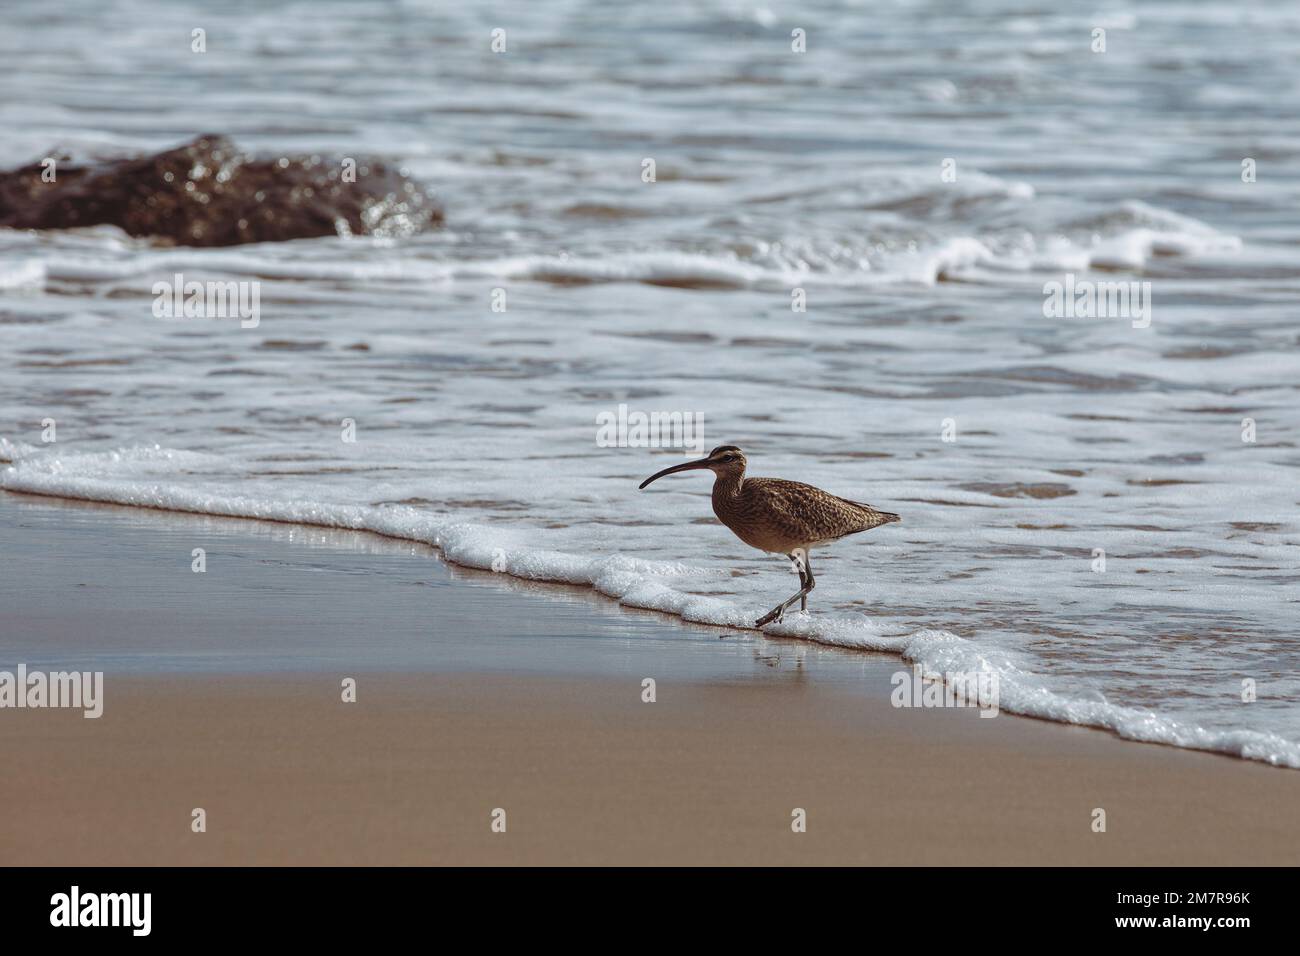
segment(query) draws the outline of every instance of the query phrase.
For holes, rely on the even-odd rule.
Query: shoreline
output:
[[[1295,864],[1300,857],[1300,779],[1253,760],[1122,739],[1107,731],[1004,713],[986,720],[974,709],[893,707],[890,676],[911,666],[894,655],[690,625],[656,612],[634,613],[587,589],[521,582],[428,560],[434,549],[376,535],[94,505],[26,503],[0,496],[0,524],[6,527],[5,579],[12,587],[3,657],[35,666],[71,661],[105,671],[104,714],[93,721],[67,710],[0,710],[0,737],[12,771],[0,777],[0,858],[11,864],[559,863],[663,864]],[[207,572],[190,570],[190,544],[207,547]],[[190,813],[199,806],[209,814],[207,834],[190,833]],[[490,813],[507,810],[507,833],[491,832]],[[356,703],[341,700],[341,680],[356,680]],[[806,811],[807,833],[790,830],[795,808]],[[1090,829],[1098,807],[1108,815],[1105,834]],[[643,701],[644,679],[655,679],[655,702]]]
[[[668,625],[682,635],[714,634],[720,639],[748,640],[822,652],[845,655],[864,655],[875,662],[886,661],[912,668],[916,659],[895,646],[878,647],[826,639],[803,621],[782,629],[759,630],[750,625],[688,620],[681,610],[667,610],[623,601],[617,594],[602,589],[594,582],[584,584],[491,571],[450,555],[447,542],[404,531],[387,531],[369,524],[355,526],[328,523],[307,517],[252,517],[235,513],[217,513],[153,504],[126,504],[106,499],[69,497],[0,487],[0,521],[7,501],[27,501],[27,508],[68,509],[117,517],[123,521],[147,526],[151,515],[158,520],[154,527],[198,527],[229,536],[241,532],[263,539],[292,540],[304,534],[344,549],[431,557],[447,581],[462,581],[513,596],[544,597],[552,601],[582,603],[606,618],[606,624],[616,616],[630,625],[639,619],[646,628]],[[1042,708],[1018,709],[1003,702],[1003,710],[1017,716],[1065,726],[1087,727],[1125,741],[1227,756],[1281,769],[1300,770],[1297,766],[1273,756],[1249,756],[1223,744],[1176,742],[1152,733],[1147,725],[1154,712],[1141,709],[1094,718],[1087,722],[1037,712]],[[261,660],[246,672],[261,673],[267,665]],[[1195,725],[1184,725],[1183,731],[1201,732]],[[1164,733],[1177,725],[1165,724]],[[1127,723],[1127,732],[1115,721]]]
[[[859,668],[894,668],[903,662],[896,654],[864,648],[843,648],[746,628],[688,622],[669,612],[624,605],[589,586],[522,578],[458,564],[444,557],[436,546],[380,532],[54,497],[0,489],[0,530],[9,530],[10,554],[0,552],[0,569],[34,589],[49,588],[52,576],[68,574],[67,545],[47,544],[41,536],[70,539],[82,556],[78,587],[132,588],[149,575],[159,587],[139,586],[137,596],[149,600],[160,587],[179,602],[199,605],[234,594],[250,600],[266,597],[259,579],[270,563],[284,571],[271,586],[277,604],[297,600],[294,610],[309,626],[281,614],[274,625],[297,641],[306,637],[314,624],[329,623],[318,607],[299,594],[337,603],[364,602],[375,615],[392,602],[412,613],[399,623],[424,614],[431,623],[476,628],[476,642],[450,642],[480,645],[488,632],[495,643],[523,629],[543,636],[566,636],[566,629],[589,631],[606,638],[650,640],[660,652],[686,650],[693,668],[705,662],[697,648],[727,641],[727,648],[779,649],[803,665],[822,667],[821,676],[856,677]],[[427,634],[413,626],[403,637],[406,646],[369,644],[347,662],[364,670],[394,670],[397,663],[426,670],[492,669],[490,653],[450,659],[433,654],[428,639],[450,628]],[[264,656],[248,657],[240,646],[228,646],[220,633],[201,631],[223,655],[216,673],[249,674],[305,669],[301,653],[281,666],[270,666]],[[125,662],[128,672],[189,671],[195,661],[191,652],[174,668],[160,667],[144,659],[168,647],[123,647],[133,657]],[[429,588],[436,597],[450,589],[454,596],[431,617],[423,600],[410,601],[409,587]],[[261,620],[240,602],[223,608],[223,617],[241,618],[240,627],[255,627]],[[511,670],[555,670],[537,657],[513,655],[507,662]],[[36,613],[28,623],[52,638],[59,621]],[[193,545],[206,545],[203,575],[192,574]],[[585,661],[573,648],[565,648],[562,675]],[[560,614],[557,622],[535,615],[539,598]],[[159,630],[154,622],[131,619],[130,628]],[[48,651],[44,645],[29,644],[32,663]],[[329,588],[318,583],[321,574],[339,575]],[[223,590],[213,596],[205,586],[218,579]],[[111,636],[123,638],[127,629],[115,625]],[[593,673],[607,673],[596,655]],[[588,643],[583,650],[599,651],[600,644]],[[386,588],[383,602],[372,591]],[[733,670],[721,669],[717,676],[733,676]],[[129,575],[119,565],[133,564]],[[274,561],[263,552],[277,550]],[[38,599],[25,588],[29,602]]]

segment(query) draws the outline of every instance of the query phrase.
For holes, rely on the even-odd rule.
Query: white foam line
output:
[[[606,255],[535,255],[496,258],[430,260],[421,258],[371,261],[356,256],[320,261],[292,258],[259,258],[246,252],[195,250],[140,253],[128,258],[61,254],[46,262],[34,260],[20,264],[9,281],[0,272],[0,289],[6,283],[42,285],[48,279],[85,282],[116,282],[176,273],[249,275],[282,280],[374,281],[440,284],[498,278],[541,281],[627,282],[705,284],[744,289],[784,288],[801,283],[853,288],[897,284],[932,286],[942,279],[966,276],[981,268],[994,278],[1000,274],[1100,269],[1140,271],[1157,255],[1194,256],[1240,250],[1239,238],[1211,232],[1140,227],[1107,236],[1091,246],[1058,245],[1045,238],[1041,248],[996,253],[986,238],[962,234],[930,242],[915,251],[886,254],[872,267],[852,257],[856,265],[816,269],[802,263],[776,264],[725,253],[704,253],[665,249]]]
[[[267,500],[235,495],[214,495],[161,484],[140,484],[70,475],[58,467],[42,468],[36,455],[26,461],[21,447],[0,439],[0,449],[17,461],[0,474],[0,487],[10,491],[190,513],[265,520],[369,532],[433,545],[449,563],[496,571],[527,580],[587,585],[629,607],[661,611],[693,623],[753,630],[754,613],[723,599],[674,590],[659,579],[702,572],[679,563],[650,562],[619,554],[589,557],[533,548],[509,547],[504,539],[510,534],[427,514],[406,506],[389,507]],[[1092,699],[1056,693],[1005,651],[943,631],[923,629],[909,635],[887,634],[867,618],[820,614],[767,627],[766,633],[832,646],[890,652],[921,666],[927,674],[994,670],[999,678],[999,709],[1013,713],[1108,730],[1125,739],[1224,753],[1300,770],[1300,744],[1270,733],[1245,730],[1215,731],[1174,721],[1150,711],[1111,704],[1098,695]]]

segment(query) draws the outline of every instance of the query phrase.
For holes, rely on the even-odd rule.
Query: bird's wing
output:
[[[873,528],[899,519],[897,515],[878,511],[871,506],[841,498],[801,482],[767,478],[755,479],[769,515],[783,530],[797,535],[820,529],[828,540]]]
[[[814,500],[819,490],[802,483],[780,479],[760,478],[746,480],[750,491],[756,496],[760,511],[777,532],[790,539],[808,538],[810,521],[816,521]]]

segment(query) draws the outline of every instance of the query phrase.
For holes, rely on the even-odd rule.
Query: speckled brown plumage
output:
[[[714,449],[706,458],[666,468],[642,482],[641,489],[664,475],[687,470],[708,469],[716,475],[711,499],[716,516],[746,544],[764,551],[789,555],[795,561],[800,580],[800,591],[755,622],[757,627],[780,620],[785,610],[797,601],[806,610],[807,596],[815,585],[809,558],[809,549],[901,519],[897,514],[883,512],[865,504],[844,499],[804,483],[772,478],[745,478],[746,458],[739,447],[727,444]]]
[[[807,549],[892,522],[900,520],[898,515],[875,510],[867,505],[850,501],[803,483],[775,478],[744,478],[743,473],[720,475],[715,479],[712,495],[713,510],[719,519],[744,542],[755,548],[774,553],[789,554],[798,549]]]

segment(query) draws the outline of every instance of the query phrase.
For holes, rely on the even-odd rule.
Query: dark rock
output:
[[[132,236],[150,236],[189,246],[219,246],[337,235],[409,236],[442,224],[443,212],[433,195],[401,171],[380,161],[356,160],[355,182],[345,182],[343,160],[318,157],[253,158],[223,136],[205,135],[181,146],[147,157],[79,162],[57,157],[55,182],[43,182],[40,162],[0,174],[0,225],[18,229],[57,229],[106,224],[116,225]]]

